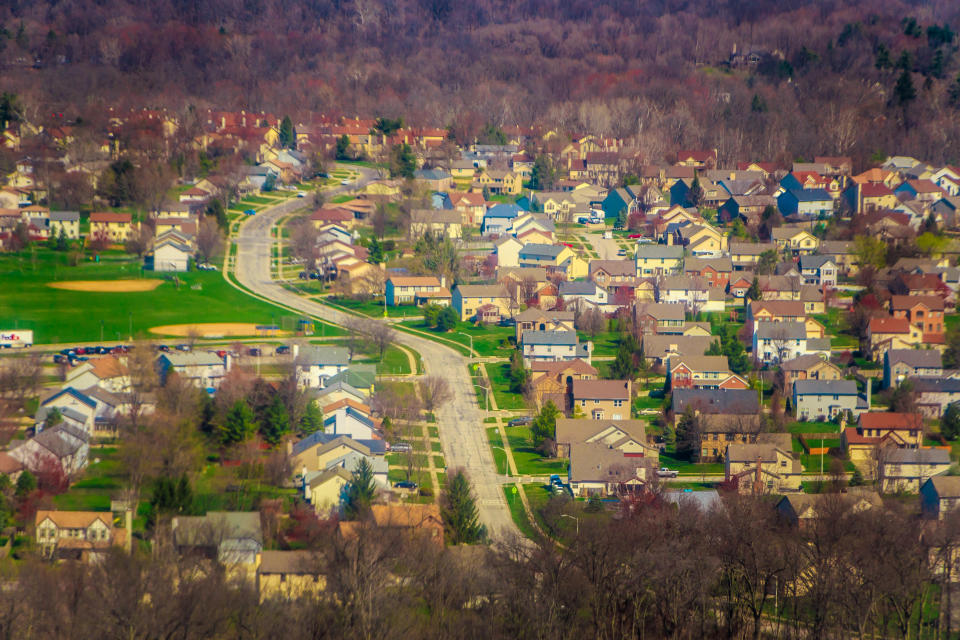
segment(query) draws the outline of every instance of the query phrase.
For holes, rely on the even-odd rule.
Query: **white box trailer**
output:
[[[33,330],[0,330],[0,348],[18,348],[31,347],[33,344]]]

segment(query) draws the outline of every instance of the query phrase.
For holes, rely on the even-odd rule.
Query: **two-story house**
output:
[[[137,230],[137,225],[132,222],[131,213],[94,212],[89,215],[90,229],[89,237],[94,238],[104,238],[113,243],[122,243],[130,239]]]
[[[917,449],[899,448],[888,448],[883,451],[878,464],[878,485],[881,493],[917,493],[921,485],[930,478],[946,474],[952,465],[949,451],[937,448],[921,448]]]
[[[522,267],[543,267],[549,272],[559,272],[564,274],[568,280],[585,277],[588,272],[588,264],[569,247],[562,245],[532,243],[524,246],[518,253],[518,265]]]
[[[954,476],[939,475],[926,479],[920,487],[920,494],[922,511],[925,518],[941,520],[945,519],[948,514],[960,505],[960,477]]]
[[[107,551],[112,545],[122,545],[129,532],[125,530],[114,529],[112,512],[77,511],[39,510],[35,516],[35,531],[37,547],[46,557],[86,559],[90,553]]]
[[[922,330],[912,324],[907,317],[874,317],[869,322],[867,335],[873,359],[879,359],[887,350],[894,349],[900,350],[912,348],[922,343]]]
[[[923,419],[920,413],[876,412],[869,411],[860,414],[857,425],[844,428],[842,437],[843,445],[851,461],[858,466],[867,468],[878,459],[877,448],[884,447],[919,448],[923,440]]]
[[[625,420],[630,418],[631,406],[631,382],[627,380],[589,380],[581,379],[572,381],[571,390],[573,413],[580,414],[593,420]]]
[[[689,388],[746,389],[749,385],[743,378],[730,371],[727,356],[685,355],[669,356],[667,365],[669,389]]]
[[[387,304],[391,306],[406,304],[423,304],[428,302],[445,306],[450,305],[450,293],[444,285],[443,279],[435,276],[392,276],[386,280],[385,288]]]
[[[851,380],[796,380],[793,386],[792,403],[795,410],[797,419],[802,421],[831,419],[846,413],[856,416],[869,409],[870,404],[870,386],[867,385],[867,399],[860,396],[856,382]]]
[[[922,341],[929,344],[934,343],[942,344],[944,340],[944,313],[945,307],[943,298],[936,295],[919,296],[909,295],[893,295],[890,302],[890,309],[894,318],[906,318],[911,324],[922,332]]]
[[[781,369],[784,375],[784,388],[788,390],[793,389],[793,383],[798,380],[839,380],[842,376],[841,370],[835,365],[831,363],[823,353],[812,353],[794,358],[780,363]]]
[[[798,456],[793,456],[790,433],[765,433],[758,436],[756,444],[732,444],[727,447],[725,458],[725,481],[736,484],[740,493],[749,494],[776,494],[800,491],[803,470]]]
[[[943,374],[942,357],[941,352],[935,349],[889,349],[884,354],[884,365],[883,388],[899,385],[904,379],[920,376],[939,376]]]
[[[55,238],[59,237],[62,232],[65,237],[72,240],[79,239],[79,229],[80,215],[78,211],[51,211],[48,220],[49,235]]]
[[[302,346],[294,344],[294,365],[297,381],[300,388],[308,388],[315,389],[324,387],[327,379],[347,369],[350,363],[349,351],[345,348],[333,346],[309,345]]]
[[[512,304],[509,294],[503,285],[457,285],[451,295],[451,304],[458,313],[461,320],[466,321],[476,316],[478,309],[485,305],[493,305],[499,310],[501,315],[509,318],[512,314]]]
[[[220,358],[216,353],[199,351],[185,352],[171,352],[160,354],[157,364],[158,370],[162,380],[165,381],[167,376],[172,372],[176,373],[182,378],[203,389],[216,388],[228,371],[229,359]]]
[[[826,255],[801,255],[799,262],[800,272],[806,284],[812,284],[820,286],[836,287],[838,274],[838,267],[831,257]]]
[[[521,344],[523,334],[527,331],[542,331],[547,332],[566,331],[564,332],[574,331],[574,311],[555,311],[551,310],[545,311],[535,307],[531,307],[518,314],[515,318],[516,344]]]
[[[822,355],[826,359],[830,354],[830,338],[813,338],[808,336],[806,324],[802,322],[760,322],[755,325],[753,337],[753,354],[755,359],[765,364],[780,363],[802,356],[812,354]]]
[[[734,268],[730,257],[706,258],[689,257],[684,260],[684,275],[705,280],[710,286],[725,289],[729,283]]]
[[[554,361],[568,361],[580,359],[589,364],[591,358],[592,342],[580,343],[576,331],[550,331],[530,330],[523,333],[520,343],[521,351],[525,365],[529,367],[533,362]]]
[[[641,244],[637,246],[636,257],[636,276],[645,277],[678,273],[681,269],[683,258],[683,246],[673,246],[646,244]]]
[[[776,244],[779,251],[784,252],[788,252],[794,255],[814,254],[819,246],[819,239],[803,228],[787,226],[781,226],[773,229],[771,234],[773,240]]]
[[[731,241],[729,244],[729,250],[730,256],[734,269],[741,271],[752,271],[759,262],[760,256],[769,251],[777,252],[779,247],[774,243],[759,243],[737,242]]]
[[[557,457],[569,458],[571,445],[575,443],[598,443],[627,453],[634,457],[644,457],[657,461],[659,457],[659,448],[648,441],[645,429],[647,422],[643,420],[628,419],[618,420],[597,420],[586,418],[577,419],[557,418],[556,433]]]

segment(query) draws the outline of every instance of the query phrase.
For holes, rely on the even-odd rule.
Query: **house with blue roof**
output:
[[[832,214],[834,207],[834,200],[824,189],[792,189],[783,192],[777,199],[778,208],[784,216],[797,215],[811,217],[817,217]]]
[[[377,421],[360,410],[348,405],[334,414],[323,417],[324,433],[336,435],[346,435],[354,439],[363,440],[379,437],[379,426]]]
[[[487,210],[483,217],[482,228],[481,230],[484,235],[505,235],[511,230],[514,220],[521,215],[524,211],[521,207],[515,204],[502,203],[494,206]]]
[[[96,416],[97,404],[95,400],[84,393],[72,387],[65,387],[42,401],[39,406],[34,419],[37,433],[44,428],[49,415],[55,411],[58,412],[63,422],[79,428],[88,434],[92,433]]]

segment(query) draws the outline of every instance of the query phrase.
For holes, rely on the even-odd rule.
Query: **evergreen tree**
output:
[[[561,415],[559,410],[552,401],[548,401],[546,405],[544,405],[531,423],[531,429],[532,437],[535,447],[539,448],[547,440],[556,440],[556,421]]]
[[[18,478],[16,483],[15,494],[16,497],[22,499],[38,488],[37,478],[28,470],[24,470]]]
[[[468,481],[462,470],[458,470],[455,474],[448,478],[446,489],[442,499],[442,514],[448,541],[452,544],[473,544],[478,542],[484,537],[485,529],[479,522],[477,506]]]
[[[311,400],[307,404],[299,425],[300,430],[305,436],[323,430],[323,419],[322,412],[315,400]]]
[[[911,73],[908,69],[904,68],[896,83],[893,92],[893,102],[902,109],[904,128],[909,130],[908,111],[909,105],[916,99],[917,93],[912,81]]]
[[[551,188],[555,182],[556,172],[550,157],[544,154],[538,154],[535,159],[531,174],[530,187],[535,190],[545,190]]]
[[[888,69],[893,67],[893,62],[890,56],[890,52],[884,43],[877,44],[876,54],[875,67],[880,70]]]
[[[361,458],[350,483],[346,486],[344,506],[344,515],[346,519],[351,520],[357,518],[368,509],[376,493],[376,488],[372,466],[366,458]]]
[[[511,356],[511,360],[509,373],[510,385],[510,391],[514,393],[521,393],[525,392],[530,380],[530,372],[524,365],[523,360],[519,351],[514,351]]]
[[[336,147],[336,160],[346,160],[350,159],[348,155],[350,144],[350,138],[345,133],[337,140]]]
[[[950,403],[944,412],[940,424],[940,430],[942,435],[949,440],[955,440],[960,434],[960,403]]]
[[[690,206],[696,207],[700,205],[703,200],[704,195],[704,191],[697,176],[696,173],[687,194],[686,199]]]
[[[199,427],[201,431],[207,434],[211,434],[215,431],[216,406],[212,397],[205,393],[203,393],[201,402]]]
[[[68,250],[70,245],[67,236],[66,236],[64,228],[61,226],[56,242],[55,249],[62,252]]]
[[[10,123],[15,123],[20,121],[22,117],[22,108],[19,102],[17,95],[9,92],[3,92],[0,96],[0,130],[5,130]]]
[[[638,350],[637,342],[632,334],[626,333],[621,335],[615,359],[609,370],[614,379],[623,379],[632,380],[636,375],[638,370],[635,355]]]
[[[235,402],[226,415],[223,424],[219,428],[220,441],[225,445],[229,445],[242,442],[248,439],[256,430],[253,412],[244,400],[240,399]]]
[[[621,209],[618,215],[615,225],[616,229],[625,229],[627,225],[627,219],[626,210]]]
[[[416,158],[410,145],[406,143],[402,143],[394,146],[391,150],[389,166],[391,177],[400,177],[409,179],[413,178],[416,167]]]
[[[459,319],[455,309],[449,306],[447,306],[440,311],[437,317],[437,328],[441,331],[449,331],[455,328]]]
[[[755,276],[746,294],[747,299],[753,301],[760,300],[762,296],[762,293],[760,288],[759,281],[757,276]]]
[[[229,226],[229,224],[226,212],[222,203],[218,198],[213,198],[206,208],[206,215],[215,217],[218,225],[222,230],[227,231]]]
[[[284,434],[288,433],[290,429],[290,420],[286,407],[279,394],[275,394],[271,402],[266,409],[263,420],[260,425],[260,431],[265,441],[271,445],[275,445],[279,443]]]
[[[384,260],[383,249],[381,243],[375,238],[373,238],[368,247],[368,262],[377,265],[381,264]]]
[[[279,131],[279,142],[282,147],[293,149],[296,147],[296,132],[291,119],[289,116],[284,116]]]

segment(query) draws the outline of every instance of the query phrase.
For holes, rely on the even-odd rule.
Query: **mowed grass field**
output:
[[[134,337],[146,335],[149,328],[160,325],[188,323],[221,322],[280,323],[282,317],[292,313],[251,297],[231,287],[219,272],[190,272],[178,274],[179,288],[170,277],[152,291],[126,293],[69,291],[48,287],[49,282],[76,280],[108,280],[164,276],[150,272],[141,273],[139,260],[117,253],[102,254],[99,263],[88,259],[73,267],[67,265],[67,254],[38,249],[34,253],[0,254],[0,329],[33,329],[36,344],[100,340],[102,322],[104,342],[129,338],[131,321]]]

